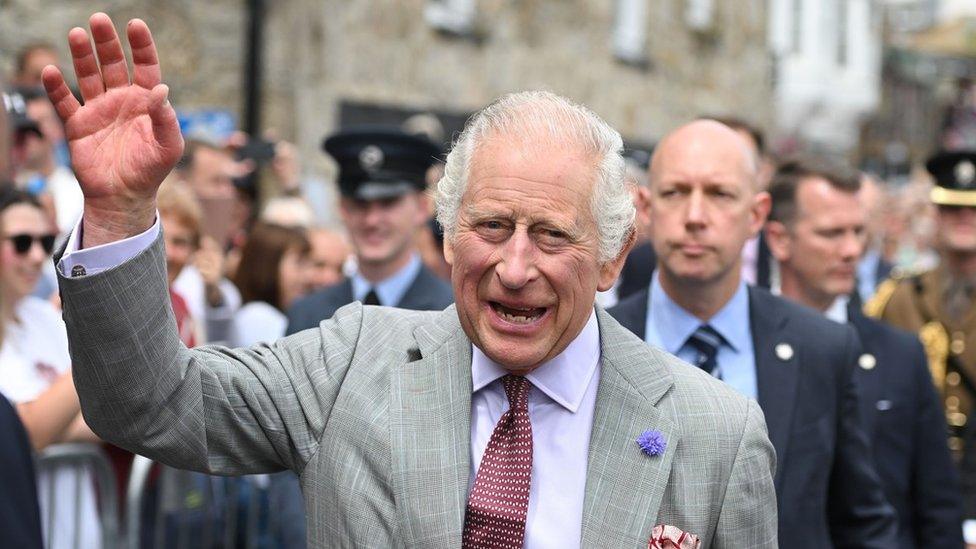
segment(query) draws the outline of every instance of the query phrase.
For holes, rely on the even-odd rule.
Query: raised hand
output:
[[[41,75],[48,95],[64,124],[75,174],[85,196],[83,247],[89,247],[138,234],[153,224],[156,190],[182,155],[183,143],[175,112],[167,100],[168,88],[163,84],[156,50],[149,28],[138,18],[128,22],[127,33],[134,65],[131,79],[121,43],[110,18],[105,13],[95,13],[89,20],[94,49],[86,31],[78,26],[69,32],[68,39],[78,83],[84,102],[83,107],[70,92],[60,71],[54,66],[47,66]]]

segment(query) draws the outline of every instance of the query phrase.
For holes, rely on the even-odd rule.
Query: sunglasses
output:
[[[53,252],[56,236],[55,234],[39,235],[25,234],[12,235],[7,237],[13,244],[15,252],[19,255],[26,255],[29,251],[36,240],[41,246],[45,254],[49,255]]]

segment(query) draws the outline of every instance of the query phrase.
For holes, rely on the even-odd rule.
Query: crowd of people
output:
[[[98,52],[75,30],[70,41],[79,88],[69,92],[50,43],[25,46],[4,88],[0,128],[0,395],[0,523],[17,547],[101,547],[96,487],[85,470],[48,471],[36,477],[29,455],[61,442],[103,445],[124,487],[133,452],[181,469],[224,475],[267,496],[279,527],[260,538],[268,547],[409,545],[483,547],[607,546],[705,547],[976,547],[976,301],[976,150],[939,150],[906,183],[887,182],[835,158],[769,151],[762,131],[739,117],[702,115],[662,137],[652,152],[623,155],[621,136],[586,108],[544,91],[507,95],[475,114],[450,150],[412,126],[346,127],[326,136],[321,149],[337,166],[338,210],[324,220],[302,180],[303,168],[293,145],[277,139],[267,157],[254,154],[254,136],[181,134],[159,79],[155,48],[144,22],[131,22],[132,76],[112,56],[120,43],[106,15],[90,20]],[[96,114],[125,130],[150,121],[150,135],[137,145],[90,141],[101,128]],[[143,105],[130,120],[112,108],[112,97]],[[127,145],[139,159],[119,159]]]

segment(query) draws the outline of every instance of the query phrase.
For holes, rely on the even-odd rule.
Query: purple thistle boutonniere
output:
[[[665,451],[667,446],[667,442],[664,436],[660,431],[651,429],[643,432],[636,440],[638,445],[644,453],[650,456],[657,456],[662,455]]]

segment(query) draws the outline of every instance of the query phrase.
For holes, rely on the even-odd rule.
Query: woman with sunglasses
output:
[[[49,261],[54,246],[55,230],[36,198],[23,191],[5,187],[0,190],[0,226],[4,230],[0,245],[0,286],[2,293],[3,344],[0,348],[0,393],[13,402],[35,450],[41,450],[51,444],[63,442],[98,441],[81,417],[79,401],[71,378],[66,332],[60,314],[51,303],[31,295],[40,278],[44,262]],[[45,542],[48,548],[73,547],[77,538],[81,547],[100,547],[101,538],[97,519],[93,480],[90,474],[79,474],[76,470],[68,469],[40,475],[38,482],[44,531],[52,536]]]

